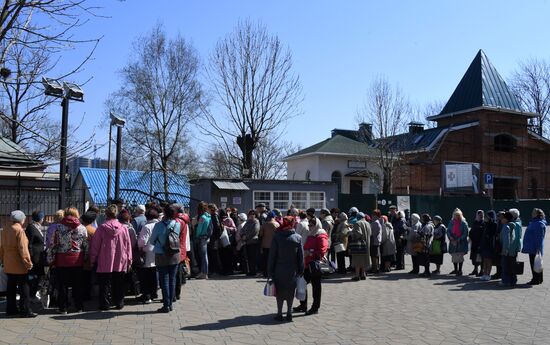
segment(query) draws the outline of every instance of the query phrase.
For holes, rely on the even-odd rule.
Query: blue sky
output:
[[[498,71],[506,78],[516,68],[519,61],[532,57],[550,58],[548,15],[550,8],[548,1],[332,1],[166,1],[119,1],[107,0],[97,2],[103,6],[101,13],[111,18],[94,18],[77,34],[84,37],[104,36],[91,63],[87,65],[80,78],[94,77],[85,87],[85,103],[71,105],[72,118],[77,119],[84,115],[84,124],[77,134],[83,136],[99,123],[104,113],[104,102],[108,95],[119,87],[120,78],[117,73],[128,60],[131,44],[137,36],[147,32],[159,21],[164,24],[168,35],[180,34],[191,41],[205,64],[216,42],[230,32],[240,19],[259,20],[293,52],[294,69],[301,79],[305,98],[302,107],[303,114],[288,124],[285,138],[305,147],[329,137],[331,128],[356,128],[354,121],[370,82],[378,75],[385,75],[391,82],[399,85],[415,105],[437,100],[447,100],[479,49],[483,49]],[[97,145],[107,141],[107,130],[100,128],[96,138]],[[65,61],[74,62],[85,53],[81,49],[66,56]],[[197,133],[195,140],[201,146],[204,139]],[[52,115],[57,117],[58,109],[52,108]],[[106,156],[106,150],[101,150],[97,156]]]

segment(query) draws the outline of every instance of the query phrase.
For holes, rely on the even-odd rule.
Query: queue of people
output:
[[[292,321],[292,312],[303,312],[307,315],[317,314],[321,307],[323,273],[333,270],[340,274],[353,273],[352,281],[366,280],[367,276],[405,269],[405,254],[411,256],[412,270],[408,273],[424,277],[440,274],[445,255],[450,253],[453,269],[450,274],[462,277],[464,260],[468,254],[474,268],[470,275],[485,281],[500,279],[503,286],[514,287],[517,283],[518,262],[517,255],[521,252],[529,255],[532,277],[530,286],[543,283],[543,272],[535,267],[537,258],[542,256],[546,226],[545,213],[535,208],[524,235],[519,211],[515,209],[500,212],[479,210],[470,225],[460,210],[456,208],[447,224],[441,216],[403,212],[391,207],[388,215],[383,215],[380,210],[372,210],[371,216],[353,207],[346,213],[338,209],[300,210],[292,207],[284,214],[279,210],[269,210],[263,203],[245,213],[232,208],[218,209],[217,205],[200,202],[193,219],[177,204],[154,204],[140,205],[131,212],[121,204],[105,207],[103,221],[97,226],[98,208],[90,208],[81,216],[75,207],[57,211],[52,222],[46,229],[43,212],[34,212],[25,228],[26,216],[20,211],[11,212],[11,226],[2,232],[0,258],[8,277],[7,316],[36,317],[32,309],[38,291],[44,305],[57,306],[59,313],[80,312],[92,295],[92,286],[98,286],[97,301],[99,310],[123,309],[126,295],[137,295],[136,302],[147,304],[158,298],[158,289],[162,291],[162,306],[157,312],[170,313],[181,296],[181,288],[187,278],[204,279],[217,275],[240,273],[259,278],[272,278],[277,292],[277,321]],[[308,308],[307,288],[297,307],[292,306],[298,280],[311,285],[312,303]],[[282,311],[285,301],[287,305],[285,318]],[[18,304],[15,298],[18,293],[21,297]],[[497,271],[491,275],[494,266]]]

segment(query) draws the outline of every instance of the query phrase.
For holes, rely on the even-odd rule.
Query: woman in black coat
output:
[[[44,236],[42,232],[42,225],[44,218],[44,213],[39,211],[34,211],[32,214],[32,222],[27,225],[25,231],[29,244],[29,251],[33,265],[33,267],[29,273],[29,279],[30,295],[31,301],[36,301],[36,296],[39,286],[39,281],[44,277],[45,253],[45,245]]]
[[[296,279],[304,273],[304,257],[301,236],[294,231],[294,226],[295,218],[291,216],[283,217],[282,225],[275,231],[273,240],[271,245],[268,262],[268,276],[272,278],[276,289],[277,310],[276,321],[283,321],[282,309],[285,300],[287,303],[287,312],[286,317],[287,321],[292,321],[292,303],[294,298],[296,287]]]
[[[483,233],[485,225],[484,215],[484,211],[478,210],[476,213],[476,217],[469,232],[469,237],[471,244],[470,259],[474,268],[474,269],[469,275],[481,276],[481,270],[477,270],[482,263],[482,259],[480,249],[481,240]]]

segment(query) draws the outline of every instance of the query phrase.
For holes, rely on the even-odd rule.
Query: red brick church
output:
[[[509,199],[550,198],[550,141],[535,133],[528,120],[539,115],[533,113],[525,112],[502,78],[481,49],[472,62],[443,109],[438,115],[430,116],[428,120],[437,122],[437,128],[424,129],[422,124],[411,123],[409,132],[392,138],[399,143],[404,159],[402,165],[395,169],[392,190],[393,194],[473,194],[488,193],[499,199]]]

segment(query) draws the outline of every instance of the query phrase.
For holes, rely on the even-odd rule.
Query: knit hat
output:
[[[145,213],[146,209],[145,205],[138,205],[136,208],[137,211],[140,211],[140,213]]]
[[[365,217],[365,214],[362,212],[358,212],[356,216],[357,219],[361,219]]]
[[[247,220],[247,215],[244,213],[239,213],[238,216],[239,220],[243,222]]]
[[[354,213],[358,213],[359,211],[357,207],[352,207],[349,211],[350,214]]]
[[[320,213],[326,215],[330,215],[330,210],[326,209],[328,208],[325,208],[321,209]]]
[[[437,215],[433,217],[434,221],[439,221],[437,222],[442,223],[442,217],[441,217],[438,215]]]
[[[10,217],[11,221],[14,222],[20,223],[23,224],[26,218],[25,214],[20,210],[16,210],[11,212]]]
[[[520,214],[520,211],[519,210],[515,208],[511,208],[510,210],[509,208],[509,211],[512,215],[514,219],[515,219],[519,218]]]
[[[44,212],[40,211],[41,212],[33,212],[32,216],[32,220],[35,222],[39,222],[43,220],[45,216]]]

